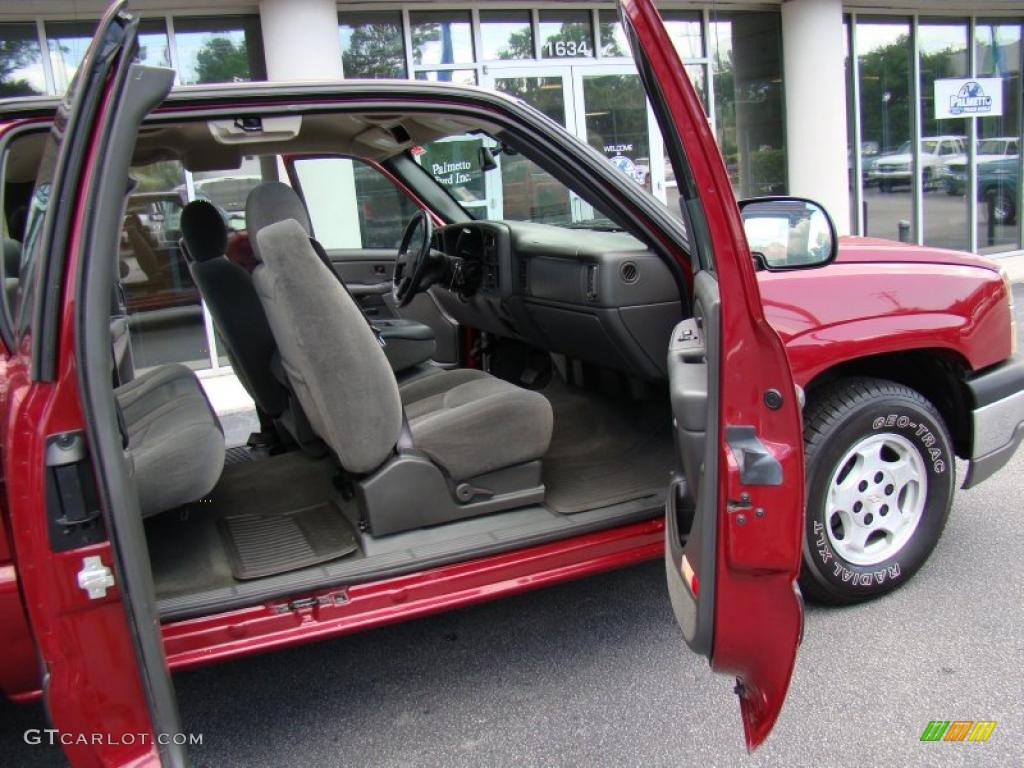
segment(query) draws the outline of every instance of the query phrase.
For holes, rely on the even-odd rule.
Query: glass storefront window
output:
[[[707,67],[703,64],[684,64],[684,68],[701,101],[705,114],[708,114],[707,71]]]
[[[535,107],[552,119],[564,126],[566,122],[565,103],[565,87],[562,76],[545,76],[529,74],[518,77],[496,77],[493,84],[494,89],[521,99]]]
[[[137,56],[137,60],[144,64],[151,66],[169,67],[171,64],[166,24],[163,19],[145,19],[140,22],[139,33],[139,48]]]
[[[601,48],[601,56],[606,57],[627,57],[631,56],[629,43],[617,11],[603,10],[599,12],[599,33]]]
[[[735,193],[740,197],[786,193],[786,152],[782,82],[781,17],[777,12],[713,12],[711,18],[708,42],[714,80],[715,112],[718,143],[726,162]]]
[[[183,84],[241,82],[267,79],[258,16],[238,16],[234,17],[203,17],[175,18],[174,23],[178,62],[178,83]]]
[[[920,176],[923,208],[923,232],[925,244],[969,251],[968,210],[967,189],[959,180],[966,179],[968,120],[964,118],[954,119],[936,119],[935,80],[947,78],[965,78],[969,76],[968,28],[966,22],[946,21],[920,21],[918,28],[918,46],[920,54],[921,146]]]
[[[480,149],[485,141],[481,136],[465,135],[447,138],[414,148],[413,154],[417,162],[431,173],[437,182],[446,189],[459,204],[477,218],[487,218],[487,187],[485,174],[480,165]]]
[[[411,33],[414,65],[435,65],[459,63],[472,63],[474,59],[472,28],[469,12],[464,11],[444,12],[418,12],[410,13]]]
[[[316,237],[326,249],[358,248],[363,249],[397,249],[406,225],[418,208],[390,179],[362,161],[338,157],[298,159],[294,164],[302,195],[308,209]]]
[[[864,234],[895,240],[914,241],[912,177],[913,169],[910,93],[912,51],[909,20],[898,18],[863,21],[858,19],[856,29],[856,56],[860,86],[860,146],[863,184],[864,216]]]
[[[647,106],[644,90],[637,75],[586,75],[582,77],[587,140],[589,144],[607,157],[609,162],[634,181],[650,191],[652,183],[650,172],[650,143]]]
[[[44,23],[57,96],[64,93],[78,69],[91,42],[96,24],[92,22],[71,22],[58,21]],[[170,66],[170,61],[166,25],[162,19],[141,20],[139,30],[139,48],[137,60],[151,66]]]
[[[132,352],[136,370],[171,362],[181,362],[196,368],[209,367],[210,356],[200,298],[179,245],[181,213],[187,201],[184,170],[178,161],[164,161],[131,168],[131,176],[137,184],[128,196],[118,258],[129,323]]]
[[[91,41],[96,26],[95,22],[70,22],[59,21],[44,23],[54,81],[55,92],[59,95],[65,92],[85,55]]]
[[[677,11],[665,10],[662,15],[665,26],[680,58],[685,60],[702,58],[704,54],[701,13],[697,12]]]
[[[448,69],[446,70],[421,70],[416,72],[416,79],[421,80],[439,82],[448,82],[459,85],[477,85],[477,74],[475,69]]]
[[[526,10],[503,10],[499,11],[480,11],[481,55],[482,60],[499,60],[530,59],[534,58],[534,46],[530,12]]]
[[[545,59],[587,58],[594,56],[594,47],[591,13],[585,10],[569,11],[542,10],[539,15],[538,31],[541,49],[541,57]]]
[[[1021,159],[1019,152],[1021,121],[1021,66],[1022,48],[1020,23],[1012,24],[1002,20],[977,20],[974,43],[978,77],[1000,78],[1003,88],[1003,116],[978,117],[977,187],[976,196],[978,201],[977,234],[978,249],[983,253],[1011,250],[1019,247],[1022,190]]]
[[[2,23],[0,27],[0,98],[7,97],[42,94],[46,92],[46,85],[38,34],[35,23]]]
[[[342,54],[343,71],[345,78],[403,78],[407,77],[401,14],[396,12],[344,12],[339,15],[339,35]]]

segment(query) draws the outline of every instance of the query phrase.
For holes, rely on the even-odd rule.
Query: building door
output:
[[[605,155],[612,164],[664,202],[666,198],[663,143],[635,68],[630,64],[589,65],[530,67],[485,67],[483,85],[527,101]],[[574,219],[591,218],[586,203],[574,197],[572,201]]]

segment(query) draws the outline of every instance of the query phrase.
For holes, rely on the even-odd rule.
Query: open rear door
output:
[[[787,691],[802,631],[802,602],[796,584],[800,562],[804,483],[800,406],[782,342],[765,320],[741,217],[722,158],[700,103],[651,0],[621,0],[621,10],[639,72],[660,125],[680,193],[680,205],[694,252],[694,316],[675,328],[668,352],[671,390],[680,466],[666,505],[666,574],[674,611],[691,649],[708,657],[713,670],[735,676],[747,746],[753,750],[766,738],[777,718]]]
[[[107,329],[97,325],[91,332],[102,340],[94,354],[77,341],[85,334],[82,307],[99,302],[101,317],[109,316],[119,221],[128,184],[128,152],[143,114],[168,92],[174,72],[132,64],[140,21],[115,2],[100,21],[94,38],[59,108],[45,146],[28,216],[17,295],[17,345],[5,368],[4,393],[8,415],[3,458],[13,543],[21,587],[38,650],[42,690],[52,730],[42,737],[61,746],[69,762],[77,766],[185,764],[185,747],[171,738],[181,730],[159,633],[139,512],[135,509],[130,537],[124,526],[112,524],[114,506],[126,504],[95,469],[103,450],[125,461],[110,392],[111,353]],[[76,302],[76,286],[99,279],[103,290]],[[86,403],[105,394],[110,408],[105,422]],[[100,232],[106,233],[107,241],[99,248]]]

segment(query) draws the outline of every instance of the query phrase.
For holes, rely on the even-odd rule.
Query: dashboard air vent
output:
[[[620,268],[620,275],[623,282],[630,284],[634,283],[638,280],[639,274],[638,266],[633,262],[624,262]]]

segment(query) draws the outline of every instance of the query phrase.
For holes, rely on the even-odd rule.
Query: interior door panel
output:
[[[716,489],[717,479],[718,381],[720,361],[720,303],[717,281],[705,270],[695,276],[694,318],[680,322],[673,331],[668,354],[668,369],[675,433],[682,473],[673,478],[666,508],[667,543],[665,556],[670,598],[687,642],[696,653],[711,654],[714,625],[715,556],[718,510]],[[708,493],[700,493],[702,487],[709,489]]]

